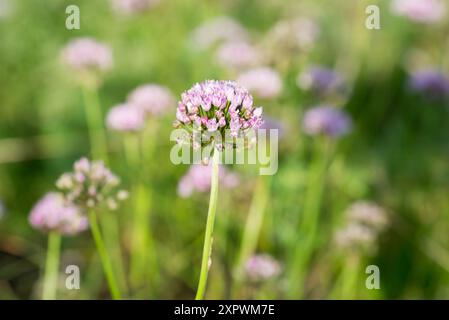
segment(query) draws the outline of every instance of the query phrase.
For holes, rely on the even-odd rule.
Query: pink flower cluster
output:
[[[245,29],[237,22],[231,18],[226,16],[222,17],[218,17],[210,21],[206,22],[193,31],[192,35],[192,39],[195,47],[202,49],[206,49],[219,42],[224,41],[242,41],[247,39],[248,35]]]
[[[168,111],[175,103],[175,99],[174,97],[168,88],[154,84],[145,84],[134,89],[129,95],[126,103],[120,104],[111,108],[106,118],[106,123],[108,128],[119,131],[132,132],[139,131],[144,128],[147,117],[154,115],[157,116],[161,115]]]
[[[278,72],[272,68],[264,67],[249,70],[241,74],[240,75],[237,80],[238,83],[249,90],[253,94],[261,98],[274,98],[278,96],[281,92],[282,88],[282,81],[280,76]]]
[[[119,178],[112,173],[104,164],[103,161],[94,161],[90,162],[87,158],[82,158],[74,163],[74,171],[62,174],[56,183],[57,188],[64,193],[66,200],[83,208],[94,208],[105,202],[109,209],[114,210],[118,208],[118,201],[125,200],[128,196],[127,192],[122,190],[117,192],[116,189],[120,182]]]
[[[245,68],[257,65],[262,61],[262,57],[260,51],[255,47],[247,42],[243,41],[228,41],[218,48],[217,55],[217,61],[222,65],[227,68],[236,69]]]
[[[201,83],[197,83],[190,89],[182,94],[182,98],[178,105],[176,116],[175,127],[184,127],[190,132],[199,132],[206,131],[211,133],[219,131],[224,138],[226,130],[230,130],[231,137],[245,137],[249,130],[253,129],[257,129],[263,124],[262,113],[262,107],[253,107],[253,99],[247,90],[232,81],[207,80]],[[195,140],[192,133],[191,141],[194,145]]]
[[[178,195],[184,198],[190,197],[195,191],[202,193],[208,192],[211,187],[211,176],[212,174],[211,165],[203,165],[199,164],[197,165],[192,165],[189,169],[187,173],[183,176],[179,182],[178,187]],[[233,173],[227,171],[224,167],[220,166],[219,169],[219,180],[222,185],[226,188],[233,188],[238,185],[239,181],[237,174]]]
[[[111,68],[113,62],[111,49],[107,46],[91,38],[86,37],[84,38],[77,38],[68,43],[62,52],[62,57],[64,62],[73,69],[83,71],[105,71]]]
[[[339,246],[343,248],[372,251],[376,249],[376,243],[379,238],[380,234],[388,225],[388,219],[386,211],[376,204],[366,201],[359,201],[354,203],[347,209],[346,214],[348,220],[346,225],[336,233],[336,241]]]
[[[129,15],[141,12],[147,10],[156,5],[161,1],[159,0],[112,0],[112,5],[114,10],[118,13],[122,14]]]
[[[45,195],[33,208],[29,217],[30,224],[35,228],[46,232],[53,231],[66,235],[73,235],[85,230],[88,228],[88,223],[87,218],[78,207],[65,200],[62,194],[52,192]]]
[[[134,107],[126,103],[115,106],[110,109],[106,119],[107,127],[114,130],[120,131],[131,132],[140,130],[144,127],[145,123],[145,118],[143,112],[139,109]]]
[[[420,23],[425,23],[430,24],[435,23],[441,21],[444,17],[446,13],[446,6],[443,0],[393,0],[391,7],[394,14],[401,16],[405,16],[412,21]]]
[[[260,255],[255,255],[249,258],[245,265],[245,269],[247,277],[252,281],[262,281],[271,279],[276,277],[280,275],[282,269],[279,262],[269,255],[263,254],[258,254]]]

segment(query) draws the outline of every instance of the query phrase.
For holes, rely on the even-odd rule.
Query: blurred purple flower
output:
[[[194,47],[201,49],[206,49],[219,42],[226,41],[243,41],[247,39],[248,35],[245,29],[237,22],[230,17],[223,16],[225,17],[219,17],[212,20],[206,22],[194,30],[191,35]]]
[[[278,96],[281,92],[282,88],[282,81],[280,76],[277,71],[271,68],[266,67],[262,67],[249,70],[243,73],[238,77],[237,82],[244,87],[253,94],[261,98],[274,98]]]
[[[230,68],[237,69],[255,66],[261,62],[262,58],[260,52],[252,45],[247,42],[241,41],[236,41],[228,41],[218,48],[217,55],[217,59],[220,64],[225,67]]]
[[[160,0],[112,0],[112,5],[114,10],[118,13],[126,15],[129,15],[141,12],[149,9],[153,7],[158,4],[159,4]]]
[[[345,86],[345,82],[343,76],[335,71],[331,69],[320,66],[310,66],[308,69],[298,75],[297,79],[297,83],[298,87],[304,90],[310,90],[318,94],[322,95],[344,90]]]
[[[230,129],[231,136],[236,137],[245,137],[248,132],[253,129],[258,129],[263,123],[261,107],[255,108],[253,105],[253,99],[247,90],[232,81],[207,80],[201,83],[197,83],[190,89],[182,94],[182,99],[179,103],[176,115],[175,127],[184,127],[190,132],[214,132],[219,131],[224,138],[225,130]],[[194,135],[185,138],[195,146]]]
[[[124,200],[123,194],[123,190],[115,191],[120,183],[119,178],[115,175],[104,165],[103,161],[90,161],[86,158],[82,158],[74,163],[74,171],[62,174],[56,183],[57,188],[64,193],[66,200],[83,208],[94,208],[105,202],[110,210],[115,210],[118,206],[118,201]]]
[[[30,224],[35,228],[44,231],[55,231],[64,235],[73,235],[78,233],[87,229],[88,225],[87,217],[83,215],[79,208],[71,204],[66,202],[62,194],[53,192],[45,195],[33,208],[29,217]]]
[[[128,97],[128,101],[134,105],[138,107],[147,114],[155,115],[159,115],[171,110],[171,109],[175,104],[175,99],[173,95],[169,89],[163,86],[158,85],[154,84],[146,84],[141,86],[140,86],[133,90]]]
[[[414,72],[410,77],[409,81],[409,85],[412,90],[418,92],[422,93],[432,99],[440,99],[449,96],[449,77],[441,72],[439,71],[429,69],[427,70],[422,70]]]
[[[303,121],[304,130],[307,134],[311,135],[315,135],[322,134],[334,137],[338,137],[347,134],[350,130],[352,126],[352,122],[349,116],[343,111],[332,107],[324,106],[319,106],[306,111]]]
[[[280,275],[282,269],[279,262],[269,255],[263,254],[258,254],[260,255],[255,255],[249,258],[245,265],[246,274],[249,279],[253,281],[262,281],[271,279],[276,277]]]
[[[212,175],[211,165],[205,165],[200,164],[196,165],[192,165],[189,169],[187,173],[180,179],[178,186],[178,195],[183,198],[190,197],[195,191],[197,192],[204,193],[209,191],[211,186],[211,173]],[[228,172],[223,166],[219,166],[219,182],[226,188],[233,188],[237,186],[239,182],[239,179],[236,173]]]
[[[145,116],[142,110],[130,104],[125,104],[115,106],[109,110],[109,113],[107,114],[106,123],[108,128],[118,131],[133,132],[141,130],[145,124]]]
[[[391,4],[391,8],[393,13],[399,16],[404,16],[414,22],[431,24],[442,20],[446,13],[446,7],[445,3],[441,0],[394,0]]]
[[[111,68],[113,62],[111,49],[107,46],[98,42],[91,38],[77,38],[68,43],[62,50],[62,57],[64,62],[69,66],[76,70],[85,71],[105,71]]]
[[[271,130],[270,129],[278,130],[278,137],[281,138],[285,135],[285,126],[282,122],[272,118],[268,117],[264,117],[264,122],[260,128],[261,129]]]

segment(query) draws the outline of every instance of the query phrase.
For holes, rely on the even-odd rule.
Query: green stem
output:
[[[43,300],[56,300],[57,285],[59,264],[60,251],[61,241],[61,237],[59,233],[53,231],[48,234],[48,241],[47,254],[45,268],[45,273],[43,291]]]
[[[269,191],[268,190],[269,180],[268,182],[269,177],[265,176],[258,176],[253,198],[250,207],[248,216],[246,222],[239,254],[237,262],[237,275],[239,275],[246,260],[255,252],[260,233],[262,226],[267,203]]]
[[[341,299],[356,299],[357,295],[358,282],[360,269],[360,259],[358,256],[350,255],[347,260],[345,265],[342,271],[341,278]]]
[[[106,163],[108,163],[107,146],[107,141],[103,123],[104,121],[99,100],[97,89],[94,87],[83,86],[83,93],[84,103],[86,118],[89,134],[91,149],[91,155],[93,159],[102,159]]]
[[[326,173],[329,162],[330,146],[323,136],[323,140],[316,141],[316,143],[308,178],[308,185],[305,196],[302,214],[302,220],[300,225],[298,234],[300,238],[299,242],[303,244],[294,248],[294,253],[291,271],[290,297],[299,296],[303,296],[304,281],[309,263],[312,257],[315,246],[318,233],[317,232],[325,183]]]
[[[112,296],[114,300],[121,299],[121,295],[114,275],[111,261],[102,238],[100,230],[98,224],[96,214],[93,210],[89,210],[88,214],[90,226],[97,250],[99,254],[102,265],[106,278]]]
[[[206,287],[209,268],[209,259],[211,255],[213,237],[212,239],[216,209],[217,205],[218,189],[219,158],[219,153],[216,149],[213,154],[212,163],[211,188],[209,206],[205,234],[200,276],[195,300],[201,300],[204,298]]]

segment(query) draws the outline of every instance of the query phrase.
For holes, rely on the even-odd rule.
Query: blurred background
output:
[[[168,157],[174,143],[169,138],[181,93],[205,79],[236,79],[253,93],[255,104],[263,106],[267,124],[280,129],[278,172],[272,176],[259,176],[252,166],[226,166],[226,173],[235,178],[229,185],[221,184],[207,294],[209,299],[353,299],[449,299],[449,120],[449,25],[447,1],[333,0],[314,1],[308,0],[232,0],[210,1],[191,0],[129,1],[0,0],[0,299],[40,299],[48,236],[30,225],[28,217],[36,202],[55,187],[55,181],[79,159],[92,153],[80,75],[64,61],[63,50],[75,38],[88,37],[108,47],[112,53],[111,66],[95,74],[99,105],[104,119],[112,107],[125,101],[134,88],[150,83],[168,88],[174,100],[163,115],[148,116],[147,129],[141,137],[143,167],[132,166],[125,142],[128,134],[106,127],[108,166],[121,180],[121,186],[129,191],[130,197],[113,214],[118,221],[117,248],[120,263],[114,263],[124,297],[150,299],[193,299],[199,275],[209,190],[197,185],[202,173],[192,173],[187,165],[173,165]],[[109,293],[89,231],[62,238],[57,297],[79,299],[109,298]],[[326,129],[327,117],[319,118],[319,131],[308,128],[305,114],[318,106],[326,106],[347,116],[348,126],[340,135]],[[140,228],[136,228],[134,213],[135,185],[139,179],[145,187],[139,197],[147,199]],[[65,286],[67,264],[80,267],[80,290],[69,290]],[[66,6],[77,5],[80,10],[80,30],[66,29]],[[371,290],[365,286],[367,265],[379,267],[380,288]],[[371,13],[364,12],[368,5],[379,6],[381,29],[368,29],[365,24]],[[133,256],[144,252],[148,260],[133,266]],[[137,249],[134,239],[142,233],[147,238]]]

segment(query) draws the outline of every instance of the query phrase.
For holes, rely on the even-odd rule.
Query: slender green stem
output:
[[[48,241],[47,254],[45,268],[44,284],[43,289],[43,300],[56,300],[57,285],[59,265],[60,251],[61,241],[61,237],[59,233],[53,231],[48,234]]]
[[[316,245],[317,233],[321,208],[322,200],[325,184],[326,173],[329,162],[329,148],[328,141],[324,139],[316,142],[314,153],[308,178],[308,184],[305,196],[302,216],[302,220],[300,225],[298,234],[300,238],[301,246],[294,247],[294,253],[292,263],[290,288],[289,297],[302,296],[303,294],[304,280],[309,263]]]
[[[89,210],[88,215],[89,219],[90,227],[100,258],[102,265],[106,278],[112,296],[114,300],[121,299],[121,295],[114,274],[111,261],[106,249],[98,224],[96,214],[93,210]]]
[[[99,100],[97,89],[94,87],[83,86],[83,94],[85,111],[87,124],[88,128],[91,147],[91,155],[93,159],[102,159],[106,163],[108,163],[107,146],[107,141],[103,123],[104,121]]]
[[[258,240],[262,226],[264,215],[268,201],[268,194],[269,176],[259,176],[257,180],[254,195],[250,207],[248,216],[246,222],[239,254],[237,262],[237,274],[240,274],[243,265],[252,253],[253,254],[256,249]]]
[[[356,255],[349,255],[345,265],[342,271],[341,278],[341,299],[356,299],[358,290],[358,281],[360,276],[359,271],[360,273],[360,258]]]
[[[219,162],[219,152],[215,149],[212,161],[211,190],[209,204],[206,227],[204,242],[200,275],[196,297],[195,300],[201,300],[204,298],[206,287],[209,268],[209,259],[211,255],[213,237],[212,239],[217,204],[218,192],[218,184]]]

